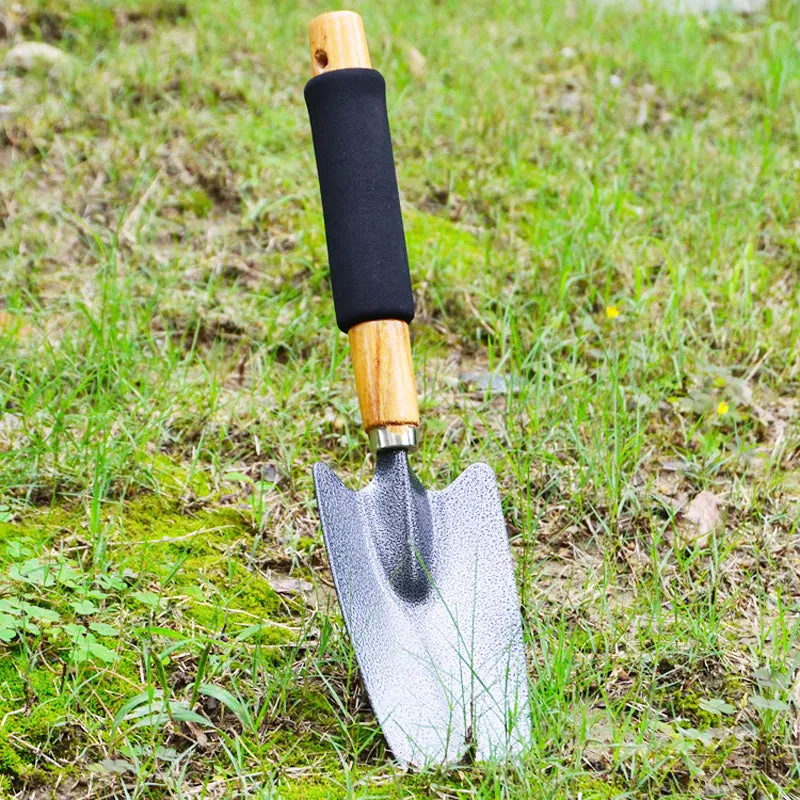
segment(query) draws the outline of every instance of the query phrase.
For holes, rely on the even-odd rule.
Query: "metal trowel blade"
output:
[[[507,761],[522,752],[530,738],[530,716],[522,621],[509,546],[494,473],[486,464],[473,464],[443,491],[426,491],[410,469],[404,449],[379,453],[374,479],[362,491],[349,490],[324,463],[314,465],[314,478],[325,543],[340,605],[372,707],[392,753],[401,764],[420,766],[457,762],[466,756],[482,761]]]

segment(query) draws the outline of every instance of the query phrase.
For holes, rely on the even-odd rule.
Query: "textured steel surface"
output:
[[[398,762],[419,766],[459,761],[469,749],[477,760],[507,760],[523,750],[531,735],[522,623],[507,535],[494,475],[486,464],[473,464],[443,491],[426,491],[408,466],[405,450],[379,452],[374,480],[358,493],[347,488],[324,463],[314,465],[314,478],[327,551],[342,611],[369,697],[390,749]]]

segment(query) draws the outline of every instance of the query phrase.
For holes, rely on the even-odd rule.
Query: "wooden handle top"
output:
[[[363,22],[360,15],[351,11],[335,11],[322,14],[313,19],[309,26],[309,34],[313,76],[317,76],[322,73],[345,68],[372,68]]]

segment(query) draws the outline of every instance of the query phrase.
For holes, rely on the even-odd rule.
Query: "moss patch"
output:
[[[341,785],[337,785],[333,778],[322,781],[298,781],[281,785],[280,796],[284,800],[337,800],[348,796],[346,789]]]
[[[241,514],[234,509],[226,508],[188,512],[182,511],[175,500],[147,494],[130,500],[125,506],[120,519],[121,530],[120,539],[135,543],[135,549],[147,548],[148,553],[154,553],[152,561],[157,564],[156,553],[161,552],[163,547],[173,547],[179,551],[190,547],[197,553],[210,552],[215,544],[228,544],[238,536],[246,536],[250,533]],[[200,535],[198,541],[189,543],[187,538],[196,534]]]
[[[15,776],[25,776],[33,769],[34,758],[32,750],[25,746],[26,743],[34,748],[43,745],[50,749],[49,742],[56,727],[66,719],[67,708],[65,696],[58,691],[54,674],[47,669],[41,668],[25,672],[21,657],[18,651],[12,654],[4,653],[0,661],[0,716],[6,720],[0,734],[0,773]]]
[[[28,634],[24,651],[18,638],[0,646],[0,718],[8,714],[0,739],[0,774],[15,782],[32,780],[37,747],[55,758],[73,759],[76,742],[69,724],[70,715],[89,713],[98,721],[117,711],[141,686],[142,646],[134,630],[154,624],[175,630],[176,635],[191,640],[194,626],[184,631],[186,618],[216,633],[225,627],[230,635],[263,621],[265,626],[240,646],[243,653],[258,636],[260,670],[282,658],[282,646],[296,638],[288,624],[269,625],[274,620],[291,621],[292,606],[278,596],[256,565],[249,562],[254,534],[238,510],[226,507],[185,513],[175,499],[142,495],[105,509],[99,526],[106,534],[99,548],[94,537],[86,537],[85,509],[68,507],[26,512],[19,521],[1,525],[8,547],[0,547],[0,578],[30,558],[66,565],[75,581],[42,585],[9,580],[3,592],[58,611],[61,617],[51,625],[40,624],[43,634]],[[69,631],[92,633],[117,659],[111,664],[72,662]],[[78,556],[61,550],[64,538],[77,532],[80,544],[89,538],[94,547],[79,549]],[[124,626],[130,631],[124,638],[108,634]],[[175,474],[174,487],[187,486],[181,475]],[[155,619],[153,615],[170,610],[178,612]]]
[[[48,545],[63,530],[68,530],[77,524],[83,513],[79,511],[65,504],[42,509],[27,509],[19,518],[9,522],[0,522],[0,563],[9,563],[17,559],[17,552],[13,543],[19,543],[25,546],[40,547]]]
[[[189,615],[199,623],[213,629],[219,628],[228,617],[238,614],[249,616],[252,624],[261,619],[274,619],[286,616],[279,597],[264,578],[251,572],[239,563],[212,557],[198,557],[187,560],[181,577],[177,584],[178,589],[193,601],[187,606]]]
[[[205,627],[217,630],[233,615],[240,615],[239,623],[255,624],[258,620],[287,618],[287,606],[272,588],[266,578],[243,562],[251,547],[252,531],[239,511],[229,508],[200,511],[192,514],[181,512],[174,503],[152,496],[136,498],[127,505],[120,526],[120,538],[136,542],[124,559],[131,567],[169,582],[169,593],[189,599],[184,609],[188,616]],[[265,629],[264,634],[275,643],[287,641],[285,632],[279,629]]]
[[[571,788],[574,797],[582,797],[586,800],[612,800],[624,796],[625,792],[616,782],[610,780],[606,780],[588,775],[582,775],[576,780]]]
[[[691,692],[677,691],[665,697],[664,701],[673,718],[683,718],[690,721],[693,727],[699,730],[703,730],[713,727],[719,723],[719,717],[703,709],[699,704],[702,698],[697,693]]]

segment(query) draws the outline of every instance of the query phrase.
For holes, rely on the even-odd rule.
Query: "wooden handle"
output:
[[[406,425],[419,426],[419,416],[408,323],[398,320],[391,319],[364,322],[351,327],[348,333],[364,430],[369,432],[377,428],[392,428]],[[312,71],[315,76],[333,70],[351,68],[372,68],[362,19],[357,13],[349,11],[337,11],[323,14],[312,20],[309,27]]]
[[[410,345],[409,327],[407,323],[397,320],[381,320],[365,322],[354,326],[348,333],[364,430],[368,432],[376,428],[403,425],[419,426],[419,416]]]
[[[309,34],[312,64],[312,71],[315,76],[325,72],[347,68],[372,68],[363,22],[359,14],[351,11],[336,11],[323,14],[313,19],[309,26]]]

